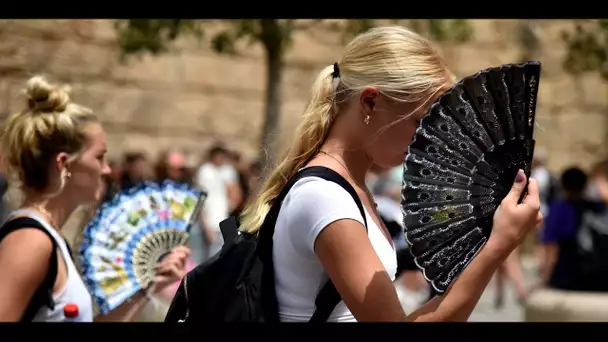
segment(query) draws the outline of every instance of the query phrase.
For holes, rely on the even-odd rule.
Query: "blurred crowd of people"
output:
[[[186,155],[178,150],[173,150],[162,152],[154,164],[145,154],[137,152],[130,152],[125,154],[122,161],[110,161],[112,172],[107,179],[107,188],[105,200],[112,198],[115,194],[131,187],[145,180],[151,180],[161,182],[167,179],[181,183],[186,183],[199,189],[203,189],[207,195],[201,214],[201,223],[191,228],[190,247],[192,251],[192,264],[201,263],[221,249],[223,241],[219,228],[219,223],[231,215],[238,215],[242,209],[248,197],[255,189],[260,178],[261,171],[261,165],[259,161],[246,161],[238,151],[234,151],[228,148],[222,143],[215,143],[200,159],[199,165],[193,167],[188,164]]]

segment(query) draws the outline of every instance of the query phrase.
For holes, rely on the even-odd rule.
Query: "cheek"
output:
[[[384,167],[393,167],[402,164],[409,144],[416,128],[411,125],[396,124],[387,129],[384,133],[379,136],[371,152],[373,155],[374,162]]]
[[[396,124],[387,130],[385,139],[387,140],[387,148],[395,153],[402,155],[406,152],[408,147],[412,140],[416,130],[416,126],[413,122],[405,121],[402,123]]]
[[[93,187],[97,185],[101,182],[102,170],[97,160],[83,162],[80,166],[78,170],[75,174],[74,180],[77,186],[83,188],[88,188]]]

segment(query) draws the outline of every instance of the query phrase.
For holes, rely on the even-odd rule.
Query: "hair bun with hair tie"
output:
[[[69,94],[70,90],[69,86],[58,87],[49,83],[43,76],[37,76],[30,79],[27,84],[25,91],[28,101],[28,106],[32,111],[47,112],[60,112],[64,111],[70,102],[70,98]]]

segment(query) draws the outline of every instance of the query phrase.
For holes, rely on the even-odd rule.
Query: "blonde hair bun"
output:
[[[28,80],[25,91],[27,98],[28,108],[34,112],[63,112],[67,107],[70,102],[70,90],[69,86],[65,86],[59,87],[48,82],[46,78],[42,76],[34,76]]]

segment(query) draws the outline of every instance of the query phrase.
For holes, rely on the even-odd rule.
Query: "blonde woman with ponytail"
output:
[[[253,233],[259,230],[274,200],[285,185],[300,169],[312,166],[322,166],[336,171],[353,186],[365,207],[367,232],[361,214],[348,192],[336,184],[317,177],[306,177],[297,181],[282,203],[275,227],[273,250],[276,293],[281,321],[308,321],[315,310],[315,297],[327,279],[331,279],[343,300],[333,311],[328,321],[339,322],[368,321],[466,321],[495,271],[529,231],[541,222],[537,182],[531,178],[526,199],[518,206],[517,200],[525,185],[525,176],[522,171],[515,180],[511,193],[506,197],[496,215],[492,235],[485,246],[448,291],[407,316],[402,309],[393,283],[397,267],[396,254],[389,234],[378,217],[373,199],[363,180],[372,164],[388,167],[398,166],[403,161],[409,144],[420,120],[434,101],[453,84],[453,76],[438,53],[426,39],[402,27],[378,27],[358,36],[346,46],[344,53],[337,63],[322,70],[312,88],[312,97],[303,115],[291,148],[262,187],[259,195],[248,204],[241,218],[241,229]]]
[[[71,102],[66,88],[53,86],[43,77],[36,76],[28,80],[26,90],[27,106],[22,112],[12,115],[4,124],[1,139],[3,162],[8,167],[12,182],[18,182],[23,193],[23,202],[17,211],[10,213],[7,220],[0,229],[0,321],[16,322],[21,321],[59,322],[65,320],[64,307],[74,303],[78,308],[78,316],[71,321],[86,322],[94,321],[92,299],[76,268],[67,244],[60,232],[68,218],[78,206],[96,204],[103,195],[103,177],[111,172],[105,159],[106,149],[106,136],[101,124],[90,109]],[[105,316],[95,316],[95,321],[131,321],[149,299],[148,294],[156,294],[184,276],[184,263],[190,251],[184,247],[174,251],[158,265],[159,276],[147,291],[138,293],[127,302]]]

